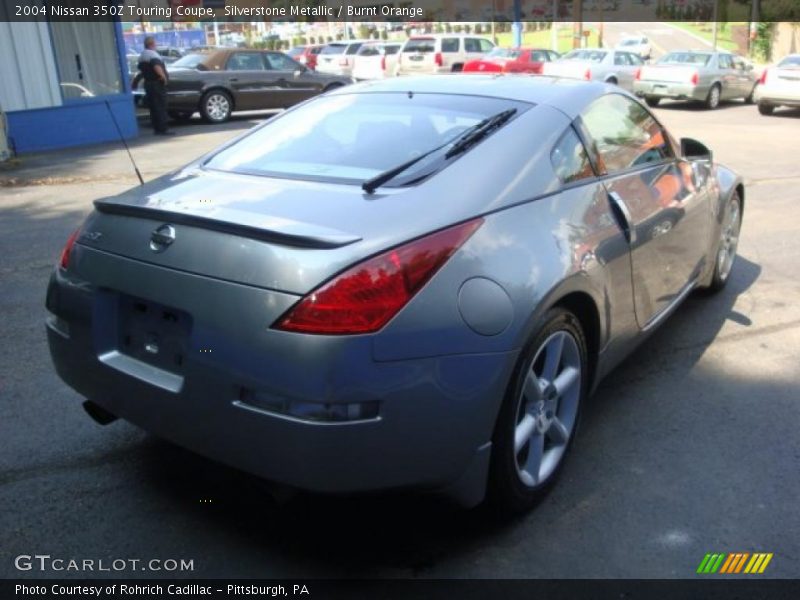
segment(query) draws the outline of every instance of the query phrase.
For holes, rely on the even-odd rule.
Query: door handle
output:
[[[627,241],[633,245],[636,241],[636,232],[632,222],[632,218],[627,206],[618,193],[614,192],[607,193],[611,203],[613,213],[623,231]]]

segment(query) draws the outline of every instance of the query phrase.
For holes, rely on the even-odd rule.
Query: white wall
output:
[[[0,21],[0,104],[5,112],[59,106],[62,102],[48,27],[46,23]]]

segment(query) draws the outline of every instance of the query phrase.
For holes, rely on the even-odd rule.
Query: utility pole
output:
[[[719,0],[714,0],[713,13],[713,30],[712,49],[716,51],[717,47],[718,39],[718,4]]]
[[[581,47],[582,33],[583,28],[582,19],[582,0],[573,0],[573,17],[575,20],[573,26],[573,49],[577,49]]]

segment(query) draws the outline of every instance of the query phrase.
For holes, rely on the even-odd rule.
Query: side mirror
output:
[[[701,142],[691,138],[680,138],[680,150],[683,157],[689,160],[700,160],[713,161],[713,156],[711,150]]]

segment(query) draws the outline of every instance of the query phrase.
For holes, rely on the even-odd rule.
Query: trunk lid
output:
[[[641,68],[640,81],[653,81],[675,83],[687,83],[691,82],[692,78],[698,71],[696,67],[688,66],[662,65],[646,65]]]

